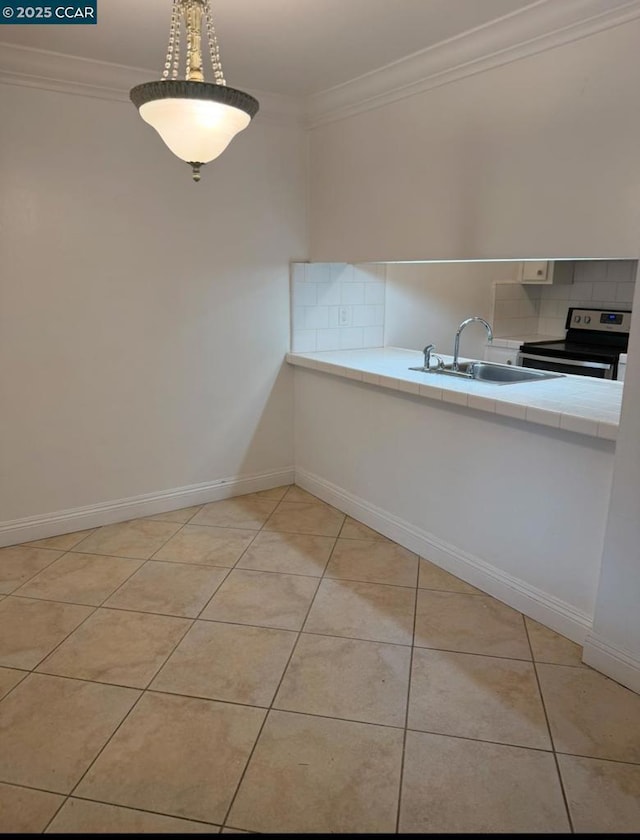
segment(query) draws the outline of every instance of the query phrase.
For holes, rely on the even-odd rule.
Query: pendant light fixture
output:
[[[221,154],[236,134],[245,128],[259,109],[259,102],[247,93],[228,87],[223,74],[216,34],[211,15],[210,0],[173,0],[169,42],[162,80],[141,84],[131,90],[130,97],[143,119],[155,129],[172,152],[192,167],[194,181],[199,182],[201,167]],[[213,70],[214,83],[205,82],[202,53],[203,31],[204,27]],[[184,79],[179,78],[180,68],[181,40],[183,25],[186,36],[186,69]]]

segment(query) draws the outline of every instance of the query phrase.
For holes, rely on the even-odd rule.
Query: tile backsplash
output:
[[[542,286],[530,284],[525,285],[513,282],[495,283],[494,290],[494,315],[492,323],[495,337],[534,335],[539,332],[541,293]]]
[[[584,307],[622,309],[631,309],[635,288],[635,279],[637,264],[636,260],[586,260],[571,262],[564,261],[556,263],[553,283],[549,285],[506,283],[495,283],[494,318],[494,331],[496,336],[505,337],[511,336],[518,337],[537,334],[564,337],[567,312],[570,307]]]
[[[386,267],[382,264],[292,263],[291,268],[291,349],[295,352],[308,352],[339,349],[358,349],[384,346],[385,289]]]

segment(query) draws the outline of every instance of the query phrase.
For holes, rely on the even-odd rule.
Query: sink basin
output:
[[[517,366],[504,365],[488,362],[475,360],[467,362],[460,362],[458,371],[454,371],[450,365],[433,372],[442,374],[491,383],[500,385],[544,380],[563,377],[563,374],[525,368]]]

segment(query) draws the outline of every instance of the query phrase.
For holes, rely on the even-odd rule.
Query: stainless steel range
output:
[[[617,379],[619,355],[627,352],[631,318],[631,311],[625,310],[570,308],[567,315],[565,340],[528,342],[521,345],[517,364],[525,367],[609,379]]]

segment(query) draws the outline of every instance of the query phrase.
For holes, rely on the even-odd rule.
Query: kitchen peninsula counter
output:
[[[296,483],[429,561],[580,644],[592,623],[608,509],[623,383],[576,376],[500,385],[408,369],[423,364],[422,352],[400,348],[290,353],[286,359],[294,366]],[[453,610],[457,595],[448,594]]]
[[[432,401],[438,401],[565,431],[612,441],[616,439],[619,423],[623,383],[586,377],[568,375],[553,379],[501,385],[453,377],[443,374],[413,371],[408,368],[423,365],[423,352],[393,347],[358,350],[341,350],[307,353],[288,353],[287,360],[290,364],[392,390],[410,394]],[[441,355],[445,362],[451,362],[451,356]]]

